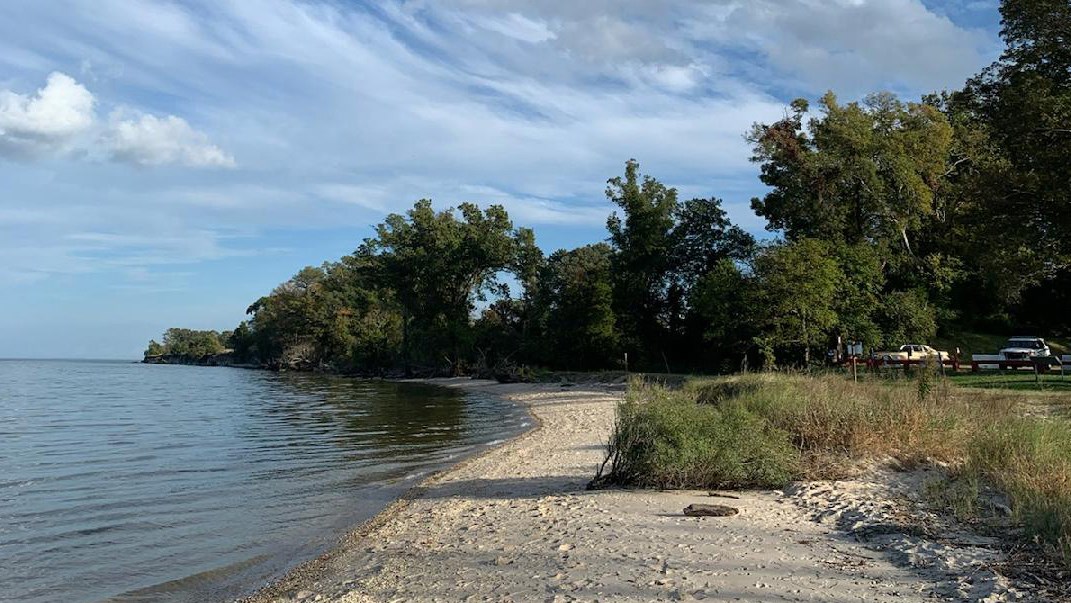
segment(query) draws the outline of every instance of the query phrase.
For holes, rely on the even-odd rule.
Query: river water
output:
[[[144,365],[125,362],[0,360],[0,601],[39,602],[156,601],[177,603],[223,601],[245,594],[296,564],[329,548],[342,533],[376,513],[427,474],[526,429],[529,418],[521,408],[497,398],[427,385],[372,382],[325,376],[201,367]]]

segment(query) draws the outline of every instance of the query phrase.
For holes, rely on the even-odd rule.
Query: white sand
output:
[[[297,572],[264,599],[268,601],[332,601],[350,603],[409,601],[812,601],[1037,600],[1013,588],[989,567],[1002,560],[994,542],[964,533],[921,510],[916,494],[926,473],[873,472],[865,479],[844,482],[797,484],[783,491],[737,493],[737,500],[708,497],[707,492],[588,491],[584,489],[601,460],[619,393],[608,389],[494,384],[467,380],[443,382],[452,386],[481,389],[523,401],[543,424],[538,429],[427,481],[425,492],[388,510],[372,527],[353,537],[333,554]],[[726,518],[687,518],[681,512],[690,503],[718,503],[740,508],[740,514]],[[941,536],[929,538],[896,528],[906,512]]]

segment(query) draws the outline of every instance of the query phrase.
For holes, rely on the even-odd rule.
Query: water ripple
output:
[[[0,600],[39,603],[59,600],[72,602],[211,601],[234,596],[332,543],[339,532],[371,516],[420,477],[490,443],[522,431],[528,425],[525,413],[502,400],[416,384],[373,383],[328,377],[193,367],[150,366],[124,363],[57,361],[0,361]]]

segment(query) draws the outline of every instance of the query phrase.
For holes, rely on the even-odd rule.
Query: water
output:
[[[324,551],[345,531],[378,512],[428,472],[440,469],[492,442],[515,435],[528,426],[525,412],[497,398],[417,384],[373,383],[334,377],[214,368],[75,361],[0,361],[0,601],[38,602],[159,601],[179,603],[224,600],[241,595],[302,560]]]

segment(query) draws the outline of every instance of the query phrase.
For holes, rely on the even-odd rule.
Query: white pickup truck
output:
[[[1038,337],[1011,337],[998,353],[1006,360],[1030,360],[1034,358],[1048,357],[1052,355],[1050,348],[1042,338]]]

